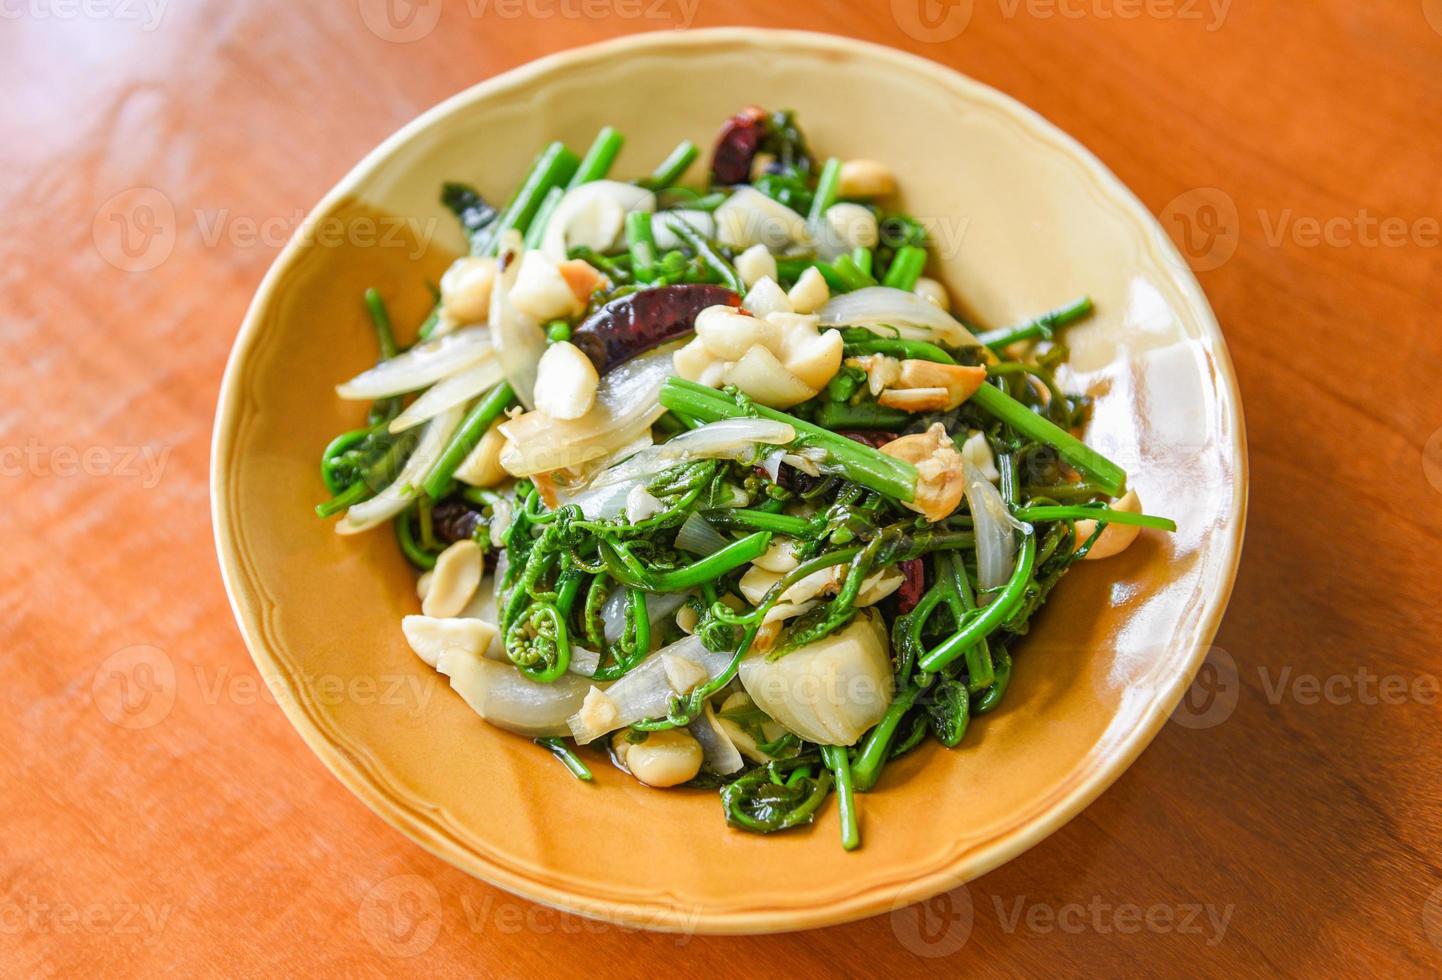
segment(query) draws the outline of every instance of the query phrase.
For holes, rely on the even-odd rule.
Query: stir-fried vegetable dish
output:
[[[346,535],[391,525],[402,553],[418,570],[419,611],[400,624],[406,641],[487,723],[534,740],[583,782],[605,760],[647,786],[717,790],[727,824],[763,835],[808,824],[835,794],[845,848],[859,846],[859,795],[875,790],[889,762],[931,740],[955,749],[975,718],[997,709],[1011,684],[1013,656],[1038,610],[1074,562],[1117,555],[1146,528],[1174,530],[1170,520],[1144,515],[1122,469],[1081,441],[1090,401],[1065,389],[1063,329],[1093,312],[1085,297],[1018,325],[983,330],[954,313],[921,221],[889,208],[898,181],[883,162],[815,157],[791,113],[748,108],[725,123],[701,180],[697,146],[685,140],[644,177],[613,178],[623,136],[605,127],[582,157],[558,141],[544,148],[508,202],[493,202],[463,183],[442,188],[470,246],[437,283],[435,309],[403,346],[376,291],[364,296],[380,350],[376,365],[336,388],[341,398],[370,404],[364,423],[324,448],[320,473],[332,497],[316,509]]]

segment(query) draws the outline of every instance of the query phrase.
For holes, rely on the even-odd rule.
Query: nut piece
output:
[[[877,403],[883,407],[897,409],[914,413],[921,413],[943,411],[953,406],[950,396],[946,388],[938,387],[906,388],[886,389],[877,399]]]
[[[778,270],[775,258],[766,246],[758,243],[749,247],[736,257],[735,266],[738,273],[749,289],[764,278],[776,279]]]
[[[700,770],[703,759],[703,752],[699,742],[684,729],[670,729],[649,733],[644,741],[637,743],[629,742],[624,732],[613,736],[612,747],[619,761],[642,783],[655,788],[664,788],[679,785],[693,779]]]
[[[483,570],[483,555],[478,543],[471,539],[464,539],[451,544],[438,557],[422,606],[425,616],[442,618],[457,616],[468,604],[479,585]]]
[[[920,277],[914,287],[913,292],[943,310],[950,311],[951,305],[949,295],[946,289],[938,280],[927,277]]]
[[[901,437],[880,447],[880,452],[916,465],[918,472],[915,499],[905,505],[933,522],[943,520],[955,511],[964,493],[963,459],[941,423],[935,423],[925,432]]]
[[[794,312],[805,314],[814,313],[826,304],[830,298],[829,287],[819,270],[813,266],[807,268],[792,287],[788,294]]]
[[[1134,525],[1107,524],[1083,560],[1098,560],[1114,556],[1127,549],[1139,535],[1142,528]],[[1140,498],[1134,490],[1130,490],[1112,505],[1110,509],[1136,514],[1143,513]],[[1076,521],[1076,547],[1080,547],[1095,532],[1098,522],[1091,519]]]
[[[941,387],[947,390],[952,400],[947,408],[953,408],[970,398],[985,381],[987,374],[986,367],[945,364],[919,359],[908,359],[901,362],[897,388],[924,388]]]
[[[443,619],[420,615],[409,615],[402,618],[402,630],[408,643],[416,654],[434,669],[444,653],[456,653],[480,658],[498,634],[496,626],[479,619]]]
[[[467,456],[455,472],[456,479],[471,486],[486,488],[496,486],[509,477],[500,462],[500,455],[507,441],[499,429],[506,419],[498,418],[488,429],[474,449]]]
[[[834,205],[825,212],[826,222],[839,241],[849,249],[859,247],[872,248],[879,242],[879,228],[877,220],[873,212],[863,205],[852,203],[842,203]]]
[[[583,307],[596,290],[609,287],[609,279],[586,260],[578,258],[566,260],[557,266],[558,271],[570,289],[578,304]]]
[[[543,322],[557,318],[568,317],[578,314],[583,306],[566,277],[552,258],[542,251],[530,250],[525,253],[509,295],[510,301],[518,311]]]
[[[588,357],[570,342],[562,341],[549,346],[539,359],[535,391],[536,409],[555,419],[574,420],[586,415],[593,406],[599,379],[595,366]]]
[[[865,159],[854,159],[843,162],[840,173],[838,195],[843,198],[865,198],[882,196],[896,192],[897,183],[894,175],[888,167],[877,161]]]
[[[498,268],[497,260],[492,257],[466,256],[456,260],[443,275],[440,284],[443,313],[460,324],[481,323],[487,321],[491,295]]]

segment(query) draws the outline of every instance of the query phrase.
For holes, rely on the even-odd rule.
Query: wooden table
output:
[[[1442,530],[1442,359],[1441,0],[1386,1],[1000,0],[799,4],[684,0],[447,0],[437,25],[429,5],[376,2],[9,0],[1,6],[0,281],[4,281],[0,634],[3,638],[0,959],[13,974],[401,973],[533,975],[927,974],[1432,973],[1442,964],[1442,905],[1437,557]],[[1020,98],[1087,143],[1156,212],[1192,258],[1227,334],[1246,400],[1253,480],[1247,554],[1202,689],[1131,770],[1080,818],[1023,857],[928,906],[814,934],[729,939],[639,934],[558,914],[495,891],[433,859],[389,828],[335,782],[269,701],[233,626],[212,553],[206,464],[217,384],[237,325],[261,276],[303,211],[382,137],[443,96],[549,51],[640,30],[739,23],[804,27],[878,40],[951,65]]]

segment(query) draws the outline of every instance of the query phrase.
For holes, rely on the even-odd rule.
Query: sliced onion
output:
[[[742,185],[715,212],[716,233],[719,240],[734,249],[743,249],[756,244],[765,244],[770,251],[779,252],[791,244],[810,244],[811,238],[803,216],[752,187]]]
[[[465,369],[490,356],[492,352],[490,332],[486,327],[469,327],[460,329],[416,346],[365,371],[335,389],[340,398],[352,400],[374,400],[418,390]]]
[[[591,488],[587,488],[575,493],[558,493],[558,507],[572,505],[579,507],[584,517],[589,520],[603,520],[616,518],[625,512],[630,493],[635,487],[644,485],[644,481],[640,478]]]
[[[526,678],[512,665],[478,657],[463,651],[448,651],[440,655],[436,669],[450,678],[451,687],[486,721],[501,728],[531,737],[563,736],[568,733],[567,719],[579,709],[593,684],[588,678],[569,673],[548,684],[535,683]]]
[[[615,588],[600,609],[607,644],[614,644],[621,639],[626,623],[627,601],[627,588]],[[690,593],[648,593],[644,595],[649,624],[654,626],[682,605]]]
[[[929,301],[911,292],[884,286],[873,286],[834,296],[819,312],[821,327],[858,326],[878,332],[877,327],[894,327],[904,339],[936,341],[951,347],[980,346],[980,342],[955,318]]]
[[[684,243],[670,227],[670,219],[678,219],[704,237],[711,238],[715,233],[715,219],[710,212],[687,209],[675,209],[656,213],[653,217],[651,223],[653,238],[656,248],[662,251],[682,248]]]
[[[772,483],[779,483],[780,466],[787,453],[783,450],[777,450],[766,456],[761,465],[763,469],[767,474]]]
[[[429,420],[447,409],[466,403],[497,384],[503,378],[499,360],[491,355],[480,362],[437,383],[427,390],[390,423],[389,430],[393,433],[399,433]]]
[[[991,484],[977,467],[968,461],[963,461],[965,492],[975,531],[979,589],[986,590],[998,588],[1009,579],[1013,570],[1017,551],[1014,540],[1014,531],[1024,527],[1012,517],[997,488]]]
[[[571,655],[568,672],[585,677],[592,677],[599,666],[600,656],[598,652],[572,644],[570,648]]]
[[[716,553],[729,545],[730,541],[721,534],[698,512],[692,511],[680,527],[675,539],[675,548],[704,557]]]
[[[419,494],[421,480],[442,452],[462,418],[463,408],[457,407],[448,410],[430,421],[396,479],[373,498],[351,506],[335,526],[339,534],[353,534],[368,530],[400,513]]]
[[[735,745],[720,723],[711,705],[708,703],[704,705],[704,713],[689,725],[689,730],[701,745],[706,766],[718,774],[727,775],[738,771],[744,764],[741,756]]]
[[[500,429],[509,442],[502,455],[502,463],[511,474],[521,477],[584,464],[607,455],[639,438],[664,411],[657,398],[663,383],[673,372],[672,357],[675,345],[668,345],[631,359],[608,372],[600,381],[593,409],[579,420],[559,421],[539,412],[530,412],[505,422]]]
[[[570,227],[573,222],[579,225],[584,219],[594,225],[575,241],[599,252],[606,252],[617,238],[621,229],[621,222],[598,221],[597,216],[606,212],[620,213],[623,222],[625,212],[636,211],[653,212],[656,207],[656,196],[650,191],[632,184],[609,180],[599,180],[583,184],[566,192],[552,212],[541,239],[541,250],[558,263],[566,260],[571,242]],[[600,227],[610,228],[613,223],[615,231],[607,237]]]
[[[663,443],[637,453],[625,462],[599,474],[592,480],[591,487],[598,487],[652,475],[677,461],[703,458],[744,459],[752,455],[757,444],[783,445],[795,440],[795,430],[790,424],[757,418],[737,418],[710,423],[682,433]]]
[[[666,667],[666,658],[676,657],[696,664],[709,680],[718,676],[730,665],[732,654],[726,651],[718,653],[707,649],[698,637],[688,636],[654,653],[599,695],[610,710],[602,713],[579,710],[566,719],[570,732],[579,744],[586,744],[610,732],[649,717],[660,717],[667,713],[671,699],[682,693],[673,688]]]
[[[506,233],[500,246],[501,268],[493,287],[488,320],[500,366],[516,397],[528,409],[534,408],[534,392],[539,360],[546,348],[546,337],[538,321],[517,309],[509,297],[519,275],[524,246],[520,234],[513,230]]]

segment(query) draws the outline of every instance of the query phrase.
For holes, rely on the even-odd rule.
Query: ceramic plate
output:
[[[430,111],[379,146],[324,199],[262,283],[232,352],[221,395],[213,450],[213,510],[219,556],[236,617],[257,665],[309,746],[370,808],[429,851],[484,880],[540,902],[652,928],[709,932],[761,932],[828,925],[888,910],[951,888],[1017,855],[1071,818],[1121,774],[1166,721],[1205,654],[1229,595],[1244,529],[1246,469],[1241,410],[1224,342],[1199,287],[1155,221],[1122,184],[1076,143],[1014,100],[926,60],[834,36],[749,29],[648,34],[550,57],[484,82]],[[437,193],[445,179],[472,181],[493,200],[506,198],[539,146],[557,137],[583,149],[601,124],[618,126],[627,141],[615,174],[644,174],[684,135],[706,148],[725,117],[747,103],[796,109],[814,147],[827,156],[881,158],[899,174],[903,207],[932,220],[944,279],[978,322],[1008,324],[1090,293],[1098,315],[1067,334],[1073,351],[1071,384],[1096,396],[1089,441],[1126,467],[1148,510],[1176,518],[1178,534],[1146,533],[1124,556],[1074,569],[1032,627],[1002,709],[975,724],[958,751],[928,747],[889,766],[877,791],[862,797],[864,847],[842,851],[834,805],[808,830],[762,838],[727,829],[714,791],[652,791],[598,761],[595,784],[579,784],[529,741],[487,727],[405,646],[398,622],[416,608],[413,576],[388,533],[342,538],[310,509],[323,495],[316,459],[331,435],[358,423],[358,409],[333,397],[333,385],[369,365],[374,351],[359,299],[367,285],[382,290],[399,324],[419,323],[431,303],[427,291],[463,244]]]

